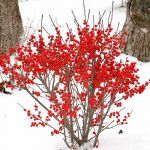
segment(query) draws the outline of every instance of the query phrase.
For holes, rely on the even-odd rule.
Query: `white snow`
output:
[[[145,33],[149,32],[148,31],[148,29],[144,28],[140,28],[141,31]]]
[[[22,91],[16,91],[11,95],[5,95],[0,92],[0,150],[68,150],[64,143],[61,136],[59,135],[52,137],[50,135],[50,131],[48,127],[44,128],[40,127],[36,128],[31,128],[29,119],[18,104],[19,103],[24,106],[28,108],[32,108],[34,101],[25,91],[21,90]],[[130,111],[133,110],[132,116],[129,120],[129,124],[124,126],[119,126],[113,129],[103,132],[100,137],[100,150],[150,150],[150,109],[150,87],[148,87],[143,94],[137,95],[130,100],[126,101],[126,109]],[[62,31],[66,31],[66,21],[72,28],[74,27],[73,18],[71,11],[74,11],[80,23],[84,18],[82,3],[82,0],[29,0],[27,1],[21,1],[19,2],[21,14],[23,19],[24,27],[29,28],[30,26],[30,31],[34,33],[34,29],[39,25],[40,26],[41,19],[42,13],[44,17],[43,24],[46,29],[51,32],[53,31],[52,23],[51,25],[50,21],[49,14],[53,17],[56,24],[59,24]],[[106,9],[107,10],[106,17],[111,9],[112,1],[110,0],[85,0],[87,9],[91,9],[91,14],[95,14],[95,18],[98,17],[98,11],[102,12]],[[119,31],[120,31],[125,20],[125,8],[118,8],[121,4],[121,0],[115,0],[114,4],[113,27],[116,28],[119,21],[120,23]],[[140,70],[139,74],[141,78],[141,82],[143,82],[150,78],[150,63],[144,63],[138,62],[138,66]],[[122,58],[128,57],[130,60],[137,61],[136,59],[122,54]],[[89,149],[90,144],[89,144],[79,149],[80,150]],[[121,128],[123,130],[123,134],[117,134]],[[96,149],[90,149],[92,150],[97,150]],[[106,19],[107,22],[107,16]]]

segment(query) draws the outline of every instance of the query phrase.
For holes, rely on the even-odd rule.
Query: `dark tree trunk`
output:
[[[18,42],[19,44],[20,35],[22,34],[23,30],[22,21],[20,13],[18,4],[18,0],[0,0],[0,46],[1,52],[6,51],[7,51],[9,47],[15,47]]]
[[[126,19],[123,29],[124,32],[125,30],[128,34],[127,38],[125,39],[127,43],[125,48],[124,49],[124,53],[135,57],[139,60],[145,62],[146,62],[150,61],[150,0],[128,0],[127,4],[127,8]]]

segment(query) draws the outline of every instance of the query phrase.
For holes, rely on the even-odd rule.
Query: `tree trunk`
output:
[[[21,17],[18,4],[18,0],[0,0],[0,48],[1,52],[7,51],[9,47],[15,47],[18,42],[19,44],[20,37],[23,32],[22,20]]]
[[[139,60],[145,62],[146,62],[150,61],[150,0],[128,0],[127,7],[126,20],[123,29],[124,32],[125,30],[128,34],[128,35],[125,39],[125,40],[127,43],[124,49],[124,53],[135,57]]]

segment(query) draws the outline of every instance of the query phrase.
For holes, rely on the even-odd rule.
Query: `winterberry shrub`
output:
[[[121,34],[112,33],[112,28],[110,23],[106,29],[103,29],[100,22],[91,27],[85,20],[82,26],[77,26],[77,33],[67,32],[65,40],[61,35],[59,28],[56,28],[56,35],[50,35],[45,40],[41,33],[40,33],[38,37],[34,35],[31,36],[27,44],[23,46],[19,45],[15,48],[10,48],[8,53],[3,54],[0,58],[0,65],[2,69],[2,73],[6,75],[11,74],[10,78],[15,84],[28,92],[36,102],[34,106],[35,111],[24,109],[24,110],[32,121],[31,124],[32,127],[40,125],[44,127],[48,125],[51,129],[50,135],[63,134],[64,136],[64,140],[68,147],[76,146],[76,144],[80,146],[93,139],[93,147],[98,147],[98,138],[100,133],[117,125],[127,124],[130,113],[129,111],[124,117],[121,114],[123,107],[122,102],[135,95],[136,94],[141,94],[145,89],[149,82],[142,84],[139,81],[139,77],[137,74],[138,70],[135,62],[123,61],[117,61],[116,59],[121,53],[120,48],[124,47],[123,35]],[[12,53],[15,60],[12,64],[11,58]],[[39,106],[45,109],[40,110]]]

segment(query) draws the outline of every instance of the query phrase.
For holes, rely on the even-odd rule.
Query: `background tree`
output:
[[[145,62],[146,62],[150,61],[150,0],[128,0],[127,4],[127,8],[126,19],[123,29],[124,32],[125,30],[128,34],[128,37],[125,39],[127,43],[125,48],[124,49],[124,53],[131,55],[135,57],[139,60]]]
[[[18,0],[0,0],[0,47],[1,51],[8,51],[6,50],[10,47],[15,47],[15,46],[19,41],[21,33],[22,35],[23,30],[22,21],[20,13],[18,4]]]

